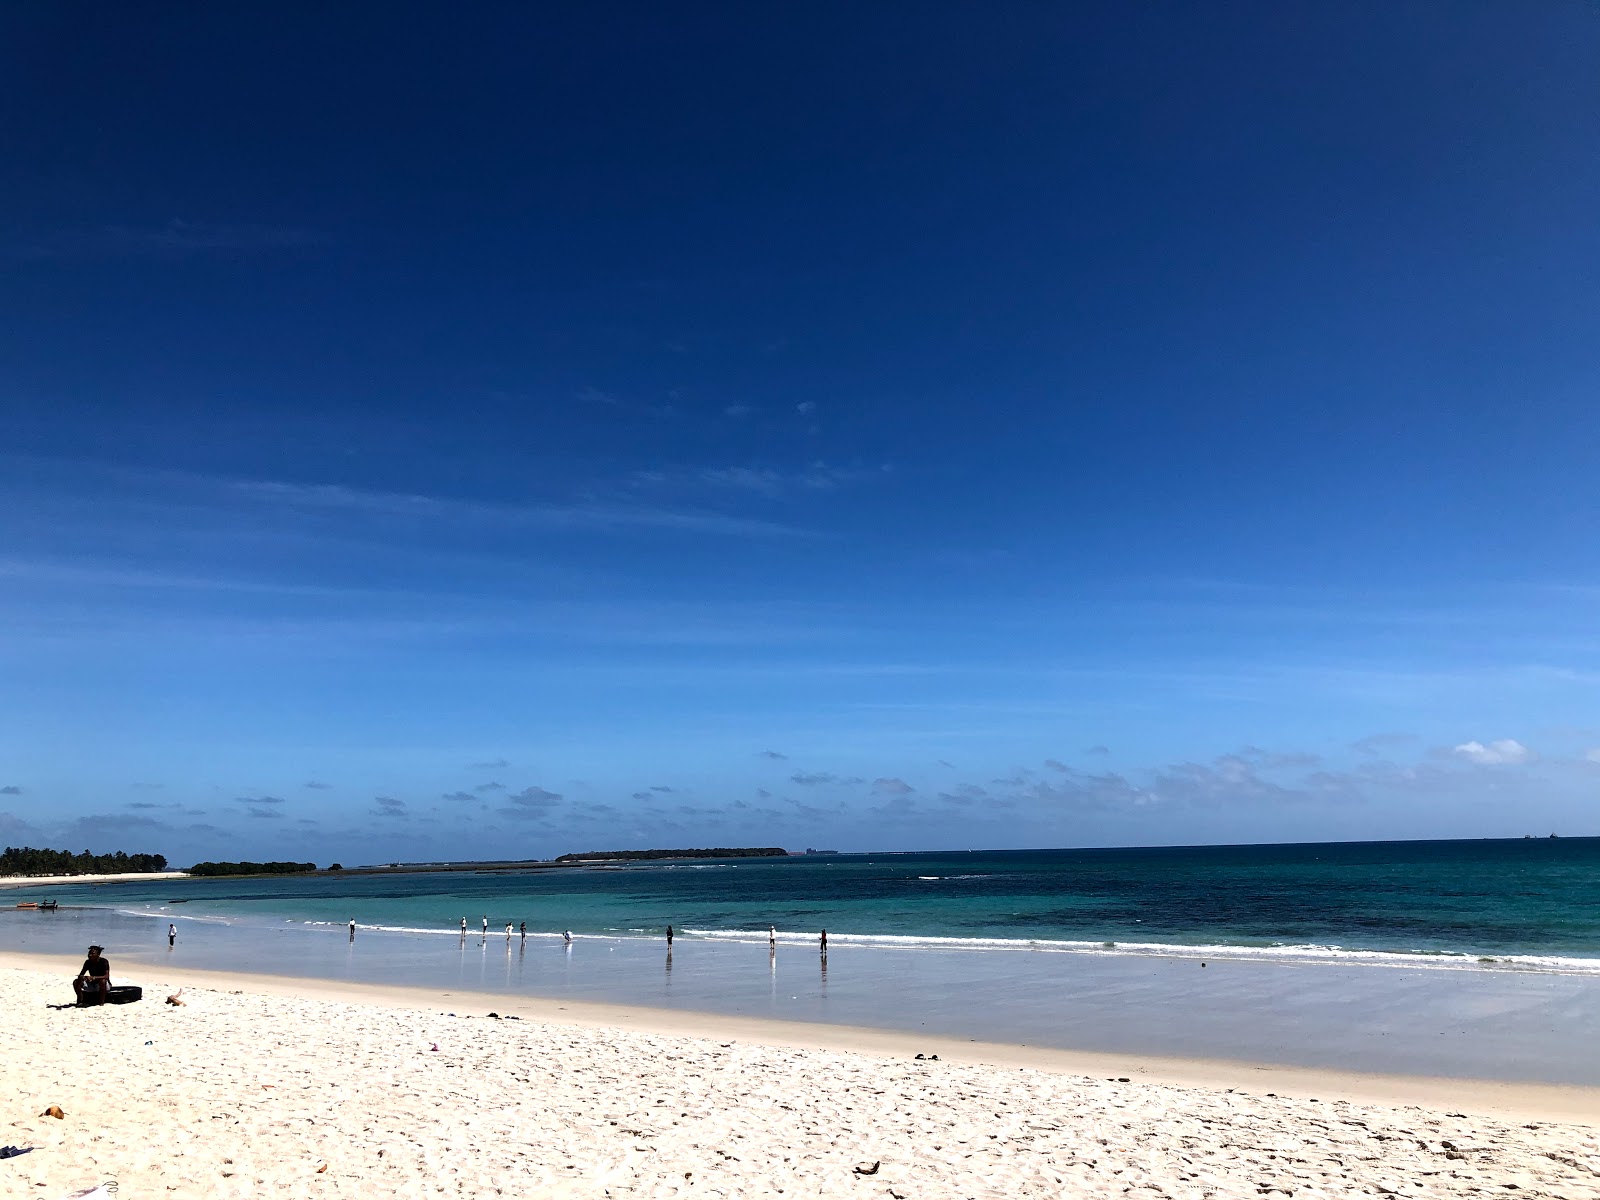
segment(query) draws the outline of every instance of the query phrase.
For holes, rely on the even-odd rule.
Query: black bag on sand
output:
[[[142,999],[142,987],[133,985],[124,985],[120,986],[114,986],[109,989],[106,999],[109,1004],[124,1004],[136,1002]]]

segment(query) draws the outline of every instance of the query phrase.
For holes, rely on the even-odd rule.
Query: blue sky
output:
[[[410,859],[538,856],[614,846],[752,844],[855,849],[1600,833],[1600,548],[1595,532],[1600,344],[1600,20],[1591,4],[652,6],[592,9],[264,6],[149,14],[60,5],[7,11],[0,23],[0,841],[215,858]]]

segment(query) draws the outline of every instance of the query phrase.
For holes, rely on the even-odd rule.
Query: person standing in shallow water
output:
[[[669,947],[672,945],[674,937],[673,927],[669,924],[666,929],[666,942]]]
[[[526,937],[526,922],[524,921],[520,923],[520,938],[525,941]]]
[[[828,946],[826,929],[822,929],[820,935],[819,946],[822,954],[826,955]]]
[[[168,935],[169,939],[169,949],[174,948],[177,931],[175,924],[169,923]]]

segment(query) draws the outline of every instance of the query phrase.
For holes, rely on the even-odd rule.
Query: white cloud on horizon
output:
[[[1536,757],[1533,752],[1515,739],[1501,739],[1486,744],[1473,740],[1453,747],[1452,754],[1479,765],[1512,765],[1530,762]]]

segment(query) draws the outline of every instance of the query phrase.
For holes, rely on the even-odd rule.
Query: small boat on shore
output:
[[[42,902],[18,902],[15,908],[41,911],[55,911],[58,907],[58,902],[51,900]]]

